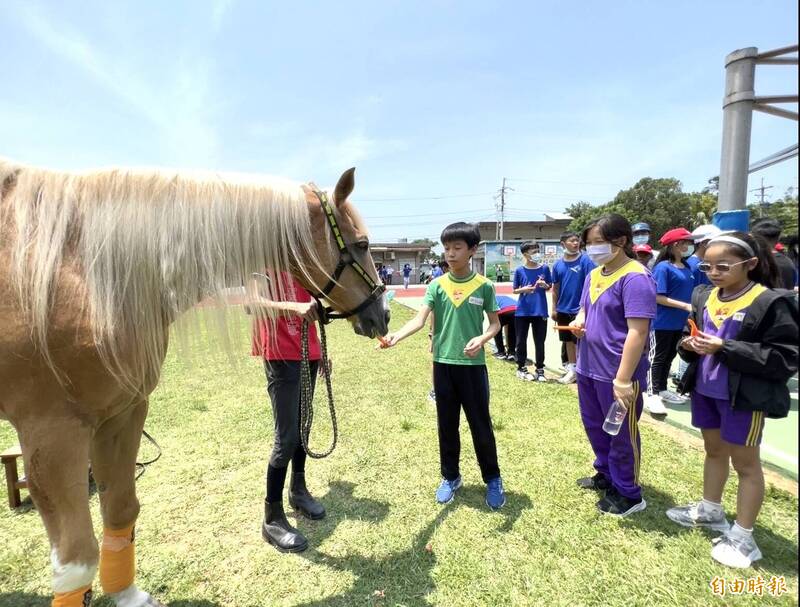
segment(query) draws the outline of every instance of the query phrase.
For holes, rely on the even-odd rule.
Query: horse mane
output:
[[[68,262],[85,280],[87,300],[75,303],[88,311],[94,343],[105,365],[121,381],[138,388],[150,378],[157,378],[165,352],[168,325],[203,298],[211,297],[223,302],[226,288],[243,286],[253,273],[269,268],[280,273],[297,267],[297,259],[314,259],[312,244],[323,235],[313,236],[304,192],[299,184],[275,178],[243,175],[115,168],[84,173],[69,173],[25,167],[0,158],[0,172],[2,225],[12,228],[12,280],[24,313],[28,315],[35,344],[55,372],[47,336],[60,269]],[[278,299],[284,296],[279,280],[277,285],[268,285],[268,297]]]

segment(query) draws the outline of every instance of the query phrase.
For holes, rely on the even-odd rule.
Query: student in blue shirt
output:
[[[525,259],[525,264],[515,269],[513,280],[513,293],[520,295],[515,313],[517,377],[523,380],[545,382],[544,369],[545,346],[548,312],[546,293],[551,288],[552,280],[550,268],[543,264],[543,257],[538,244],[529,241],[522,244],[521,251]],[[526,366],[528,329],[532,327],[535,350],[536,375],[531,375]]]
[[[662,404],[680,404],[686,401],[685,398],[667,389],[667,381],[671,365],[677,353],[677,345],[682,336],[682,332],[691,311],[691,300],[694,284],[692,273],[685,261],[694,251],[692,234],[683,228],[674,228],[665,233],[659,241],[664,246],[657,259],[653,272],[653,276],[656,282],[657,302],[657,312],[653,327],[655,335],[655,350],[651,371],[651,385],[654,394],[661,399],[648,399],[648,407],[651,413],[665,415],[667,411]]]
[[[552,281],[554,309],[551,316],[558,326],[566,326],[574,321],[579,310],[584,285],[586,278],[595,266],[588,256],[581,253],[579,236],[573,232],[562,233],[560,240],[564,250],[564,256],[553,266]],[[576,366],[576,351],[577,339],[571,331],[559,331],[559,337],[566,347],[567,357],[566,374],[557,381],[564,384],[575,383],[577,379]]]

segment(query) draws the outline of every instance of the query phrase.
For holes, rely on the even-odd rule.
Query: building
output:
[[[545,214],[541,220],[503,222],[503,239],[497,239],[497,222],[482,222],[478,224],[482,240],[473,259],[473,269],[477,272],[497,281],[499,269],[502,281],[508,281],[516,268],[524,263],[520,249],[522,242],[531,240],[540,244],[545,263],[551,265],[564,253],[559,240],[573,218],[563,214]]]
[[[419,283],[420,269],[430,274],[430,267],[427,263],[431,248],[431,244],[419,243],[410,243],[405,239],[400,239],[396,242],[374,242],[370,244],[370,249],[374,263],[378,266],[382,265],[387,267],[391,266],[395,271],[391,284],[402,284],[401,270],[407,262],[412,268],[411,283],[415,284]]]
[[[498,234],[498,222],[494,221],[478,223],[482,241],[508,241],[545,240],[559,242],[561,235],[573,219],[570,215],[555,213],[549,213],[535,219],[527,221],[504,221],[503,226],[503,234]]]

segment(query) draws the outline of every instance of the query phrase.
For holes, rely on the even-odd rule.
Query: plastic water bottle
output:
[[[627,407],[622,403],[617,400],[615,400],[611,405],[602,427],[605,432],[613,436],[618,434],[627,412]]]

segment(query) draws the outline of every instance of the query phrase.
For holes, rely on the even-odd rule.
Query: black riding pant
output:
[[[267,381],[267,389],[272,406],[274,425],[274,443],[267,473],[267,501],[280,501],[289,462],[291,461],[294,474],[303,473],[305,468],[306,454],[302,446],[300,436],[300,374],[301,362],[297,361],[265,360],[264,364]],[[312,391],[315,384],[319,361],[310,361]]]

